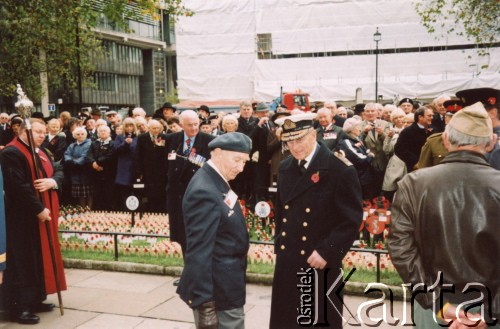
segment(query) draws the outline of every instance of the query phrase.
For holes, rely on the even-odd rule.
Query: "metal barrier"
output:
[[[138,236],[142,237],[165,238],[170,238],[170,235],[147,234],[141,233],[121,232],[99,231],[93,231],[71,230],[59,230],[59,233],[82,234],[94,234],[109,235],[113,236],[114,248],[114,258],[117,262],[119,257],[118,246],[118,236]],[[380,261],[380,255],[384,254],[388,254],[388,250],[371,249],[351,247],[349,251],[369,253],[372,253],[376,255],[376,273],[377,283],[379,283],[381,274]],[[273,242],[250,240],[250,241],[251,244],[256,244],[273,245]]]

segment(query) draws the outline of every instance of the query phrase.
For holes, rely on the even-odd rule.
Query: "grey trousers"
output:
[[[217,311],[217,315],[219,322],[219,329],[245,329],[244,320],[244,314],[243,307],[239,308],[223,311]],[[196,328],[199,328],[197,321],[198,317],[196,314],[198,311],[193,309],[194,315]]]

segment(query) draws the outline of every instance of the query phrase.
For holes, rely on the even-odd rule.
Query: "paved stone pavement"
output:
[[[140,329],[194,329],[192,312],[175,292],[173,281],[177,278],[170,276],[101,271],[97,270],[66,269],[66,274],[68,285],[68,290],[62,293],[65,315],[61,317],[58,309],[52,312],[39,314],[42,322],[35,326],[20,325],[16,323],[0,322],[0,328],[24,328],[31,327],[39,329],[63,329],[76,328],[81,329],[108,328],[125,329],[129,328]],[[264,329],[268,328],[270,310],[271,286],[247,284],[247,300],[245,308],[246,318],[246,329]],[[344,299],[348,309],[356,316],[356,312],[360,304],[370,299],[363,297],[345,296]],[[396,317],[402,318],[405,306],[402,302],[394,302],[394,313]],[[380,317],[384,308],[380,306],[370,311],[370,319]],[[403,328],[403,326],[391,326],[383,321],[377,328]],[[352,326],[347,323],[343,328],[374,328],[365,325],[359,326]],[[57,295],[51,295],[47,300],[57,304]],[[344,308],[344,317],[350,322],[354,321]],[[391,312],[387,303],[387,314]],[[408,313],[409,307],[405,307]]]

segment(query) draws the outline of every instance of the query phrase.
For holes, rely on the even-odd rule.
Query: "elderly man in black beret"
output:
[[[185,255],[185,265],[177,292],[194,312],[196,328],[214,329],[221,328],[244,329],[244,315],[243,308],[246,296],[245,278],[247,253],[249,245],[249,238],[244,217],[237,196],[230,187],[228,182],[232,180],[242,171],[247,161],[252,147],[250,138],[242,133],[234,132],[219,136],[210,142],[211,158],[193,177],[188,186],[182,203],[187,241],[187,247]]]

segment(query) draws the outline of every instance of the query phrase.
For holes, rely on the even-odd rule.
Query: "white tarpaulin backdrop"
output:
[[[354,100],[356,89],[362,87],[364,100],[375,99],[375,60],[373,34],[378,26],[381,35],[380,50],[395,50],[397,53],[379,55],[378,93],[386,98],[404,97],[432,98],[442,93],[452,94],[461,89],[487,86],[500,88],[500,48],[491,49],[489,56],[478,56],[475,50],[418,51],[422,47],[464,45],[470,42],[453,34],[440,39],[428,34],[421,24],[411,0],[361,0],[355,1],[297,0],[185,0],[186,6],[196,12],[194,16],[180,18],[176,26],[176,37],[179,98],[184,101],[247,100],[251,99],[269,101],[278,96],[281,85],[285,91],[299,89],[309,92],[313,100],[335,99],[342,100]],[[272,51],[274,55],[298,55],[308,53],[347,52],[337,56],[310,57],[279,59],[257,59],[257,34],[267,34],[272,35]],[[373,52],[371,54],[355,55],[348,52],[357,50]],[[400,48],[414,48],[412,52],[401,52]],[[488,69],[480,69],[484,65],[488,65]]]

